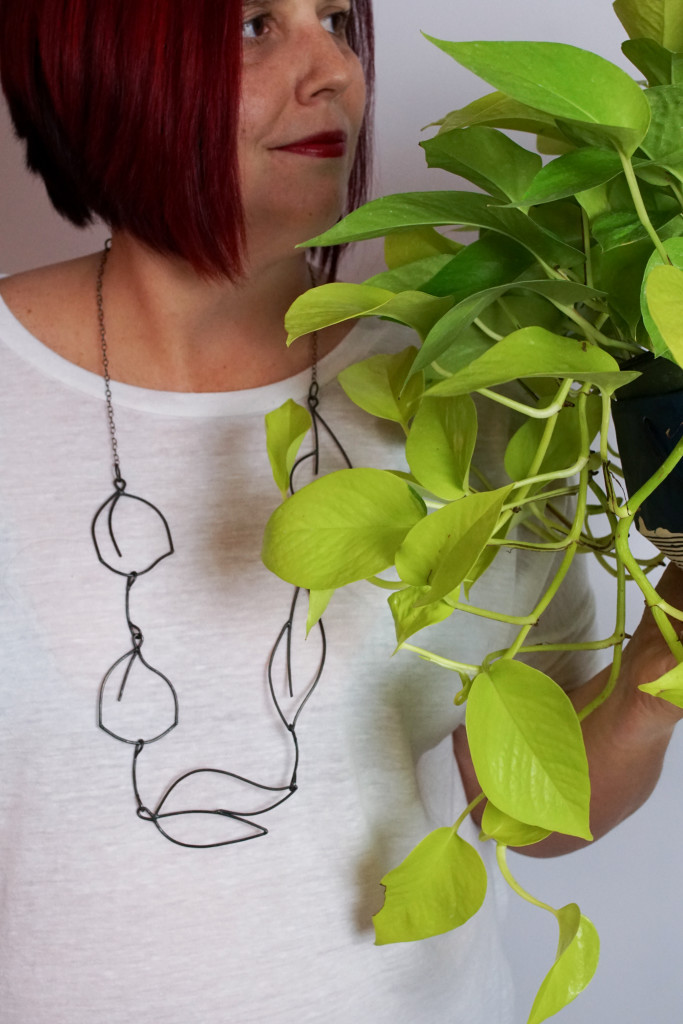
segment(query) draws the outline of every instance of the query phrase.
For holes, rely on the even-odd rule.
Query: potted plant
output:
[[[467,704],[468,736],[485,803],[481,839],[496,843],[499,867],[512,887],[531,902],[507,868],[505,849],[536,843],[555,830],[590,840],[588,768],[579,722],[609,697],[616,682],[625,635],[625,585],[631,579],[643,595],[680,666],[644,689],[683,708],[683,649],[671,620],[683,615],[661,599],[647,575],[663,558],[638,558],[628,542],[635,524],[673,558],[680,558],[678,503],[662,495],[683,457],[683,148],[683,0],[616,0],[615,10],[630,38],[622,47],[644,82],[592,53],[559,43],[430,41],[496,89],[439,121],[436,135],[422,144],[429,166],[447,170],[479,189],[412,193],[378,199],[355,211],[309,246],[340,244],[384,236],[388,270],[359,285],[335,283],[315,288],[296,301],[286,318],[290,340],[340,321],[374,315],[413,327],[420,346],[366,360],[339,375],[346,394],[365,411],[402,425],[408,470],[348,469],[321,478],[286,499],[270,518],[264,543],[264,562],[281,577],[310,592],[309,629],[318,621],[334,589],[362,579],[387,589],[399,648],[435,662],[454,675],[454,700]],[[461,924],[477,911],[485,896],[486,872],[477,851],[457,833],[472,804],[451,828],[437,829],[383,880],[387,901],[375,920],[378,943],[419,939]],[[523,660],[540,649],[531,634],[578,556],[591,553],[617,580],[613,635],[604,639],[541,649],[612,649],[613,668],[603,693],[578,715],[555,682]],[[528,1024],[536,1024],[558,1012],[588,984],[598,961],[596,930],[575,904],[552,911],[560,925],[557,957],[532,1006]],[[477,586],[504,547],[557,553],[557,567],[543,596],[534,608],[489,609],[476,604]],[[488,652],[479,665],[437,655],[415,643],[415,634],[451,615],[488,617],[517,627],[510,647]],[[268,418],[268,443],[276,479],[284,492],[311,413],[289,402]],[[508,407],[518,420],[494,482],[478,471],[475,452],[481,412],[489,402]],[[519,145],[504,130],[531,133],[538,151]],[[476,240],[462,246],[450,229],[478,231]],[[648,448],[654,461],[630,464],[625,457]],[[610,447],[610,424],[616,422],[623,458]],[[359,539],[350,549],[343,539],[351,529]],[[530,732],[545,742],[528,744]]]

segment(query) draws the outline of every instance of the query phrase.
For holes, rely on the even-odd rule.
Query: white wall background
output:
[[[556,1019],[564,1024],[680,1024],[683,1013],[683,980],[681,968],[683,885],[678,851],[683,839],[683,802],[678,781],[683,775],[683,741],[679,738],[673,743],[659,790],[642,811],[593,848],[560,860],[540,862],[512,855],[512,866],[523,884],[542,899],[557,906],[576,900],[596,924],[603,940],[599,973],[587,992]],[[446,175],[427,171],[418,144],[421,127],[481,94],[485,86],[420,37],[419,30],[446,39],[506,38],[559,40],[590,48],[627,67],[618,49],[623,34],[608,0],[526,0],[521,5],[504,0],[483,0],[471,5],[445,0],[376,0],[378,48],[377,161],[377,193],[446,186]],[[50,209],[42,186],[23,172],[21,151],[11,137],[6,111],[0,103],[0,271],[8,272],[67,258],[98,248],[106,232],[101,226],[81,233],[64,224]],[[520,990],[516,1021],[523,1024],[535,990],[554,957],[555,925],[543,912],[521,905],[515,897],[507,927],[508,944]],[[377,247],[367,243],[347,272],[356,277],[366,276],[377,257]],[[632,624],[639,616],[638,599],[634,598]],[[599,598],[606,593],[604,581],[598,577]],[[605,636],[612,628],[607,620],[601,624]]]

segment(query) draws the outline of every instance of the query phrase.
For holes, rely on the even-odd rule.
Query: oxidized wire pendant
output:
[[[292,769],[286,784],[272,786],[223,769],[200,768],[187,771],[172,782],[152,809],[141,798],[138,774],[139,759],[145,747],[167,736],[179,723],[179,700],[173,683],[160,669],[150,664],[142,652],[144,640],[142,629],[132,618],[131,594],[136,583],[175,551],[167,518],[150,500],[126,492],[126,482],[121,475],[111,391],[103,306],[103,277],[111,242],[106,243],[97,274],[97,301],[105,392],[114,470],[114,491],[97,510],[90,530],[99,562],[113,573],[125,579],[124,611],[132,646],[105,671],[98,692],[98,726],[114,739],[133,746],[132,781],[138,819],[153,823],[163,836],[177,845],[195,848],[231,845],[267,834],[268,829],[253,819],[281,805],[297,791],[299,745],[296,731],[298,720],[321,678],[326,656],[326,639],[322,620],[317,624],[321,653],[310,678],[301,686],[294,686],[292,650],[293,626],[300,590],[295,588],[288,617],[280,631],[268,661],[267,679],[270,696],[284,731],[292,745]],[[350,468],[351,464],[336,436],[318,412],[317,354],[314,334],[312,376],[307,402],[312,418],[313,448],[296,462],[290,478],[290,490],[293,494],[296,469],[312,458],[314,475],[319,471],[320,432],[323,428]],[[284,645],[285,693],[278,697],[273,677],[274,664]],[[219,795],[227,781],[240,786],[239,810],[221,805],[231,801]],[[205,806],[206,797],[197,797],[195,784],[210,782],[209,790],[218,792],[220,805]]]

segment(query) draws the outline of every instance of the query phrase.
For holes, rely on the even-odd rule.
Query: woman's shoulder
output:
[[[0,279],[0,297],[16,320],[32,335],[53,350],[74,362],[80,362],[78,355],[82,348],[81,334],[84,327],[84,311],[92,306],[92,284],[95,255],[19,272]]]

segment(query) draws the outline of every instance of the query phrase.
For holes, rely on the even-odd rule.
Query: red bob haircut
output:
[[[42,177],[54,208],[75,225],[84,226],[98,216],[113,229],[125,230],[156,251],[185,259],[202,275],[238,277],[242,270],[244,227],[236,156],[242,39],[242,0],[0,0],[0,76],[17,135],[26,141],[26,166]],[[364,68],[370,96],[373,83],[373,33],[371,0],[355,0],[348,37]],[[365,200],[370,170],[370,118],[366,116],[350,181],[347,210]],[[326,270],[333,275],[339,254],[328,249],[322,259]]]

